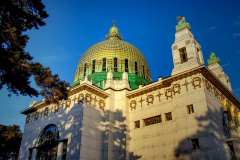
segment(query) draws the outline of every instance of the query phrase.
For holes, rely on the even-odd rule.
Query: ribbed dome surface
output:
[[[130,44],[126,42],[115,37],[114,38],[110,38],[104,41],[98,43],[89,48],[84,55],[80,62],[82,62],[86,60],[86,59],[90,57],[94,57],[98,58],[102,57],[102,55],[106,57],[107,58],[112,58],[116,57],[123,58],[134,56],[136,56],[135,55],[140,57],[143,58],[142,54],[140,52],[137,48]]]
[[[121,36],[120,35],[116,26],[112,26],[110,29],[108,34],[105,40],[96,44],[91,47],[85,52],[78,65],[77,72],[76,70],[74,82],[83,79],[85,75],[86,76],[90,75],[94,73],[101,72],[114,71],[114,64],[115,62],[117,65],[115,64],[115,69],[117,67],[117,72],[122,72],[126,71],[126,59],[128,62],[128,72],[131,73],[135,73],[144,77],[147,79],[150,79],[150,76],[147,64],[144,57],[138,49],[129,43],[122,40]],[[103,59],[106,59],[106,69],[103,69]],[[117,58],[116,62],[113,61]],[[94,66],[94,70],[93,72],[93,68]]]

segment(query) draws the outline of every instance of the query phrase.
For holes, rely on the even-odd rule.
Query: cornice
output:
[[[68,96],[69,97],[80,92],[85,90],[91,92],[100,97],[105,99],[106,98],[110,95],[104,91],[93,85],[88,84],[86,83],[82,83],[84,84],[77,85],[72,88],[69,89]],[[40,101],[38,102],[31,107],[26,108],[26,109],[21,112],[23,114],[27,114],[37,110],[44,107],[48,105],[50,105],[50,104],[44,101]]]
[[[140,88],[129,92],[127,95],[128,98],[132,98],[137,96],[143,94],[159,89],[163,88],[168,87],[170,86],[172,82],[183,78],[186,77],[193,75],[199,72],[199,69],[203,67],[204,66],[201,66],[194,69],[189,70],[181,73],[164,78],[163,79],[152,83],[148,85],[144,86]]]
[[[93,85],[91,85],[87,83],[84,83],[79,85],[72,87],[74,88],[71,88],[68,94],[70,96],[74,95],[75,94],[80,92],[81,91],[86,90],[90,92],[92,92],[99,96],[103,98],[106,98],[110,95],[103,90]]]
[[[208,80],[223,94],[234,104],[240,109],[240,103],[239,101],[227,87],[205,66],[203,65],[196,68],[188,70],[172,76],[170,76],[159,81],[154,82],[148,85],[144,86],[140,88],[129,92],[127,95],[128,98],[133,98],[143,94],[145,94],[155,90],[163,88],[168,87],[170,86],[172,82],[183,78],[186,77],[188,77],[197,73],[199,73],[201,74]]]

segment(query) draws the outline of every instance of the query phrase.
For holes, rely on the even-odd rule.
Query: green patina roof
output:
[[[147,79],[140,75],[136,75],[135,73],[128,73],[128,79],[130,87],[133,90],[138,88],[140,84],[141,85],[145,85],[150,83],[151,81]],[[107,80],[107,72],[95,72],[97,73],[90,74],[89,77],[91,80],[93,85],[94,85],[102,89],[104,89],[104,81]],[[122,76],[123,72],[113,72],[113,79],[116,80],[122,80]],[[79,83],[79,81],[75,81],[72,85],[73,86],[78,85]]]
[[[179,31],[185,28],[191,29],[191,28],[190,24],[186,21],[185,17],[181,16],[179,16],[177,17],[178,23],[176,26],[176,31]]]
[[[212,52],[209,57],[208,60],[208,65],[214,64],[218,63],[219,65],[220,61],[219,59],[214,52]]]

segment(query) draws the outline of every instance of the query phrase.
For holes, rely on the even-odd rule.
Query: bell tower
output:
[[[178,22],[176,26],[175,40],[173,44],[172,45],[172,54],[174,67],[172,71],[172,75],[174,75],[187,70],[200,66],[204,64],[204,61],[200,45],[194,37],[194,36],[191,31],[191,27],[189,23],[186,21],[185,17],[179,16],[178,18],[177,16]]]

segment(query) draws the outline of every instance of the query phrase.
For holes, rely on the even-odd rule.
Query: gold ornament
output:
[[[80,104],[81,103],[82,104],[84,100],[84,94],[82,93],[80,93],[77,98],[77,103]]]
[[[85,95],[85,100],[87,104],[91,104],[92,100],[92,98],[91,94],[87,93]]]
[[[164,94],[161,94],[160,90],[156,96],[157,98],[158,96],[159,102],[161,102],[161,96]]]
[[[105,101],[101,99],[98,101],[99,107],[100,109],[104,110],[105,106]]]
[[[179,95],[181,91],[181,87],[180,84],[173,84],[172,90],[174,95],[178,93]]]
[[[173,93],[172,88],[169,88],[165,90],[165,94],[167,101],[170,97],[172,100],[173,96]]]
[[[201,88],[201,78],[199,77],[194,77],[192,80],[192,84],[195,90],[197,87]]]
[[[141,99],[139,101],[141,105],[141,109],[142,108],[142,104],[145,100],[141,97]]]
[[[147,105],[152,104],[153,104],[154,98],[154,96],[152,95],[147,95],[146,102],[147,100]]]
[[[134,110],[136,110],[136,104],[137,106],[136,100],[131,100],[130,103],[130,107],[131,111]]]
[[[69,99],[71,98],[67,99],[66,104],[65,103],[66,108],[70,107],[71,103],[71,99]]]

